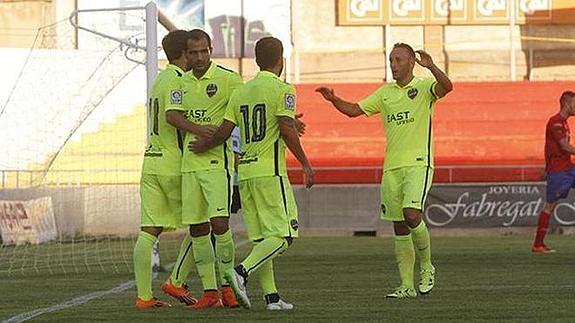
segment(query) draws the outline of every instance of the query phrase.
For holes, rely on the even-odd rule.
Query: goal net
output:
[[[2,242],[0,249],[0,275],[11,274],[105,271],[132,271],[132,237],[138,230],[140,205],[138,187],[143,149],[146,144],[146,71],[157,69],[156,40],[151,44],[145,28],[156,38],[158,30],[154,3],[139,7],[110,8],[103,10],[87,7],[99,5],[100,1],[79,1],[85,5],[65,19],[38,29],[33,46],[27,50],[5,51],[12,56],[5,58],[22,66],[17,74],[5,101],[0,103],[0,232]],[[146,62],[146,45],[153,47],[152,64]],[[146,16],[153,17],[153,24]],[[177,247],[167,249],[177,251]]]

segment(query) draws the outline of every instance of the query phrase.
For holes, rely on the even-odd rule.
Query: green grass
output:
[[[437,285],[430,295],[411,300],[385,300],[384,294],[397,285],[399,281],[394,259],[392,238],[301,238],[281,257],[275,261],[276,275],[280,293],[297,307],[293,312],[266,312],[256,277],[251,278],[249,287],[253,306],[253,310],[225,309],[197,311],[187,309],[178,304],[172,309],[137,310],[133,306],[136,293],[133,289],[103,297],[82,305],[39,316],[35,321],[129,321],[148,322],[193,320],[194,322],[283,321],[315,322],[420,321],[573,321],[575,283],[571,280],[575,271],[575,250],[572,237],[550,236],[547,241],[559,252],[546,255],[534,255],[530,253],[531,236],[513,235],[496,237],[434,237],[432,241],[434,262],[437,268]],[[95,271],[91,273],[43,275],[13,275],[0,277],[0,320],[42,307],[51,306],[95,291],[106,290],[133,279],[130,272],[106,273]],[[194,271],[190,276],[193,294],[200,296],[200,284]],[[155,294],[165,299],[158,289],[169,273],[162,273],[154,282]],[[250,246],[246,245],[238,250],[239,259],[243,258]],[[165,262],[173,261],[174,251],[170,253]]]

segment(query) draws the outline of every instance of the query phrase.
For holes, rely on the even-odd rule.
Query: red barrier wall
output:
[[[436,166],[493,165],[518,165],[497,171],[474,168],[468,171],[460,168],[448,171],[439,167],[436,172],[436,181],[478,181],[539,180],[543,177],[541,168],[524,170],[523,165],[544,165],[543,149],[545,124],[548,118],[559,109],[558,98],[566,89],[575,90],[575,82],[514,82],[456,83],[453,92],[437,103],[434,117],[435,161]],[[380,168],[385,156],[385,141],[383,128],[379,116],[350,119],[340,114],[314,90],[319,86],[333,87],[338,96],[350,101],[358,101],[376,90],[381,84],[305,84],[297,86],[299,112],[303,112],[307,130],[302,140],[305,149],[314,167],[332,167],[319,171],[317,180],[321,183],[378,183],[381,171],[374,172],[373,168]],[[299,182],[302,176],[296,171],[291,174],[294,181]],[[290,166],[298,165],[292,155],[287,159]],[[368,169],[356,169],[359,165]]]

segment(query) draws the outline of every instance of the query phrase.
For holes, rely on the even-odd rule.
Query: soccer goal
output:
[[[2,242],[0,249],[0,274],[57,273],[100,271],[131,271],[132,238],[139,228],[139,180],[143,150],[147,140],[146,96],[156,76],[158,67],[158,37],[175,27],[158,10],[153,2],[138,7],[98,8],[100,1],[80,1],[81,5],[65,19],[38,29],[33,46],[29,49],[12,51],[13,57],[6,57],[22,65],[6,101],[0,104],[0,229]]]

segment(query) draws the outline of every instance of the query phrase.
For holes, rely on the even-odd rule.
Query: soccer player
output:
[[[551,215],[554,211],[559,199],[567,197],[571,188],[575,187],[575,166],[571,160],[571,155],[575,153],[575,146],[569,143],[570,137],[570,131],[567,119],[575,114],[575,92],[569,91],[564,91],[560,98],[560,110],[548,120],[546,127],[545,143],[546,177],[547,186],[546,195],[546,203],[538,218],[538,222],[536,234],[532,249],[532,253],[549,253],[555,251],[544,244],[544,239],[547,232]]]
[[[158,75],[152,89],[149,104],[150,131],[149,136],[149,145],[145,151],[140,185],[141,205],[141,229],[134,248],[134,269],[138,296],[135,304],[137,308],[172,307],[169,303],[161,301],[152,295],[152,271],[151,264],[152,248],[158,237],[164,231],[173,230],[182,226],[181,211],[181,173],[182,143],[177,130],[167,122],[167,115],[173,110],[180,110],[184,106],[183,95],[183,79],[189,64],[187,43],[191,37],[189,31],[176,30],[167,34],[161,42],[169,62],[165,70]],[[179,298],[189,304],[197,302],[184,287],[177,291]],[[188,122],[186,126],[191,131],[208,135],[213,129],[192,124]]]
[[[229,142],[224,142],[199,156],[186,148],[182,159],[182,223],[190,225],[191,243],[186,248],[182,245],[179,258],[188,256],[191,247],[197,270],[202,282],[204,294],[191,308],[205,308],[226,306],[235,308],[239,305],[229,284],[223,276],[224,272],[234,267],[235,249],[231,231],[229,227],[229,218],[231,211],[231,206],[234,165],[234,155]],[[218,127],[222,122],[224,113],[231,94],[242,82],[240,75],[211,61],[211,39],[207,33],[199,29],[193,29],[191,33],[190,62],[191,68],[185,81],[183,95],[186,105],[180,107],[180,113],[173,112],[173,124],[180,129],[179,124],[184,123],[186,119],[195,124]],[[181,278],[187,276],[189,269],[175,266],[170,279],[165,285],[178,283]],[[187,131],[184,142],[189,142],[203,136]],[[215,237],[215,252],[210,237],[212,232]],[[220,274],[219,284],[216,275],[216,263]],[[218,293],[218,285],[220,285],[221,299]]]
[[[420,262],[420,270],[419,293],[428,294],[434,286],[435,269],[432,264],[429,233],[425,223],[422,219],[422,209],[433,178],[433,155],[432,118],[435,102],[452,90],[452,84],[448,77],[435,65],[430,55],[422,50],[416,52],[407,44],[399,43],[394,45],[390,58],[391,68],[395,82],[385,85],[358,103],[352,103],[337,97],[332,89],[323,87],[316,90],[340,112],[350,117],[357,117],[361,115],[371,116],[379,113],[385,128],[387,139],[386,153],[381,188],[381,217],[385,220],[393,221],[395,236],[395,253],[401,280],[401,285],[385,297],[391,298],[410,298],[418,296],[414,288],[414,266],[416,249]],[[413,71],[416,62],[430,71],[435,78],[414,78]],[[416,53],[421,56],[418,60]]]
[[[190,149],[199,154],[226,141],[236,124],[241,130],[242,152],[238,167],[240,194],[244,222],[249,239],[253,241],[254,246],[249,255],[236,267],[226,272],[226,276],[231,284],[236,296],[244,308],[252,307],[246,289],[248,276],[257,271],[260,283],[265,294],[266,306],[267,310],[292,310],[293,305],[281,299],[276,288],[272,260],[287,249],[298,235],[298,214],[293,192],[287,176],[285,157],[285,147],[289,149],[303,166],[305,177],[306,187],[310,188],[313,184],[313,171],[300,143],[294,120],[296,104],[295,88],[279,79],[283,68],[283,46],[278,39],[271,37],[264,37],[257,42],[255,47],[256,63],[261,69],[254,78],[235,91],[228,105],[223,123],[211,139],[201,138],[190,145]]]

